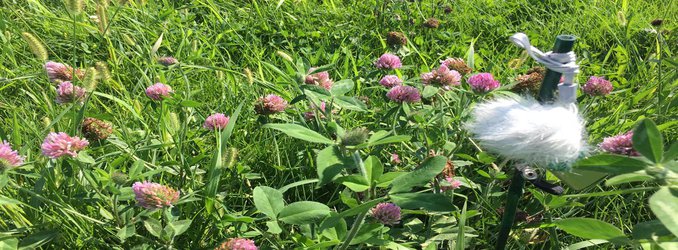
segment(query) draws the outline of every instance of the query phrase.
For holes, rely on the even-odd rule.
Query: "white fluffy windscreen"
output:
[[[543,105],[531,98],[515,97],[497,97],[497,98],[477,104],[472,112],[472,118],[466,125],[467,129],[471,132],[482,148],[508,159],[535,165],[554,170],[568,170],[570,166],[563,168],[563,164],[568,165],[579,157],[585,151],[586,145],[584,138],[584,124],[575,104],[564,104],[560,103]]]

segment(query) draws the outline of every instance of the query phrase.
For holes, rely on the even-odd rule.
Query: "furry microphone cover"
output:
[[[472,110],[472,118],[466,125],[467,129],[471,132],[482,148],[500,155],[505,158],[554,170],[570,170],[569,164],[579,158],[586,149],[584,124],[575,104],[565,104],[561,103],[549,104],[541,104],[532,98],[502,96],[479,104]]]

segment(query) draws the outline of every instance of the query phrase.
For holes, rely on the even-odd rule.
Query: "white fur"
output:
[[[472,120],[467,124],[467,129],[471,132],[482,148],[500,155],[508,159],[515,160],[548,168],[557,163],[570,163],[577,159],[585,149],[586,145],[584,141],[584,123],[578,112],[576,105],[572,104],[551,104],[543,105],[531,98],[527,99],[516,97],[499,97],[495,99],[477,104],[472,113]]]

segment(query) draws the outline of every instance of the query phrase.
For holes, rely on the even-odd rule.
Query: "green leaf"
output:
[[[21,202],[17,200],[1,195],[0,196],[0,205],[18,204],[21,204]]]
[[[338,81],[333,84],[331,89],[330,91],[332,95],[337,96],[341,96],[347,93],[353,89],[354,87],[354,82],[350,79],[343,79],[345,80]]]
[[[351,240],[350,245],[353,245],[361,243],[369,240],[378,237],[388,230],[389,229],[385,227],[381,224],[373,223],[369,224],[364,224],[358,231],[358,232],[355,237]]]
[[[344,185],[350,189],[355,192],[362,192],[368,189],[370,186],[369,182],[361,175],[350,175],[346,176],[343,176],[339,178],[335,179],[337,180],[335,181]]]
[[[465,243],[465,233],[467,214],[467,200],[465,200],[460,216],[458,224],[457,241],[456,240],[455,250],[461,250],[465,249],[466,244]]]
[[[334,104],[335,104],[339,107],[350,110],[359,111],[363,111],[361,112],[367,111],[367,107],[364,102],[354,97],[344,96],[339,96],[334,99]]]
[[[565,231],[570,234],[587,239],[598,239],[607,240],[616,244],[624,244],[629,242],[629,241],[620,229],[606,222],[590,218],[569,218],[556,221],[554,223],[557,227]]]
[[[627,156],[619,155],[601,154],[582,159],[576,162],[573,166],[573,168],[578,168],[585,170],[609,173],[620,174],[633,172],[642,170],[649,164],[643,161],[633,158]]]
[[[579,242],[568,246],[566,249],[569,250],[576,250],[584,248],[590,247],[609,242],[610,241],[604,240],[587,240],[585,241]]]
[[[277,221],[269,221],[265,223],[268,229],[267,232],[274,234],[279,234],[282,232],[282,228],[279,225]]]
[[[431,179],[438,175],[444,168],[447,162],[446,158],[442,156],[435,156],[424,161],[419,168],[405,175],[401,176],[397,178],[391,183],[392,187],[389,193],[393,194],[396,193],[408,192],[414,187],[419,186],[423,186],[429,183]]]
[[[93,158],[85,151],[80,151],[82,152],[78,152],[76,159],[80,162],[87,164],[94,164],[96,163],[94,158]]]
[[[144,220],[144,226],[150,234],[158,238],[160,238],[163,229],[159,221],[155,219],[151,218],[147,218],[149,219]]]
[[[314,131],[300,125],[296,124],[282,124],[270,123],[272,124],[267,124],[262,127],[265,128],[269,128],[277,130],[282,132],[289,136],[299,139],[301,139],[309,142],[325,144],[335,144],[335,142]]]
[[[654,177],[645,173],[645,171],[638,171],[636,172],[618,175],[613,177],[606,180],[605,185],[608,186],[612,186],[632,182],[647,181],[652,180],[655,178]]]
[[[435,87],[430,85],[426,85],[423,90],[422,93],[422,97],[424,98],[428,98],[438,93],[439,89]]]
[[[346,234],[347,230],[347,224],[345,220],[340,215],[335,212],[333,212],[323,220],[317,230],[320,231],[322,236],[332,240],[340,240],[344,238]]]
[[[181,106],[186,107],[196,108],[201,106],[202,104],[199,102],[191,100],[183,100],[185,101],[181,101],[180,104]]]
[[[377,187],[384,188],[388,186],[397,178],[405,175],[410,173],[406,172],[386,172],[378,179],[377,183]]]
[[[22,239],[19,244],[19,249],[38,249],[42,246],[46,244],[59,236],[59,232],[56,230],[45,230],[47,231],[42,231],[34,233]]]
[[[320,186],[324,185],[334,180],[337,175],[345,168],[351,166],[352,158],[343,156],[340,150],[337,146],[329,146],[319,152],[316,158],[318,179],[320,180],[318,184]]]
[[[375,184],[383,174],[384,168],[379,159],[375,156],[370,155],[364,162],[365,168],[367,172],[368,173],[366,173],[369,185],[371,186]]]
[[[284,193],[291,188],[303,185],[308,184],[319,182],[319,179],[305,179],[307,180],[296,181],[298,182],[291,183],[282,187],[278,189],[280,192]]]
[[[12,237],[7,237],[5,238],[0,239],[0,250],[14,250],[18,248],[19,239]]]
[[[392,201],[396,204],[402,208],[409,209],[415,209],[413,210],[424,209],[430,211],[454,211],[455,209],[454,205],[451,202],[450,198],[442,194],[424,193],[402,193],[398,194],[394,194],[390,195]]]
[[[664,154],[663,162],[666,162],[678,159],[678,142],[674,142]]]
[[[122,228],[118,229],[118,233],[116,234],[119,239],[124,242],[127,238],[134,236],[136,233],[136,227],[133,223]]]
[[[174,231],[174,236],[177,236],[182,234],[188,230],[191,224],[192,220],[188,219],[184,220],[181,220],[175,221],[171,223],[170,224]]]
[[[661,134],[657,128],[654,122],[646,118],[639,123],[634,130],[632,140],[634,149],[653,162],[657,163],[661,162],[662,158],[663,148],[663,140]]]
[[[357,214],[368,211],[370,209],[375,206],[379,203],[384,201],[386,199],[385,197],[381,197],[361,204],[359,205],[344,211],[339,214],[341,217],[345,217],[357,215]]]
[[[321,203],[310,201],[299,201],[291,204],[283,208],[278,215],[279,220],[289,224],[299,225],[310,224],[319,221],[323,218],[330,213],[330,208],[327,206]]]
[[[227,144],[228,143],[226,143],[231,136],[234,129],[237,124],[237,121],[240,114],[243,106],[245,102],[241,102],[229,118],[229,121],[227,125],[222,132],[221,139],[221,152],[226,152]]]
[[[259,186],[254,189],[253,194],[253,198],[255,205],[258,210],[266,215],[270,218],[274,220],[277,218],[277,215],[284,207],[283,193],[278,190],[270,187],[264,186]]]
[[[632,235],[634,240],[644,239],[653,240],[657,237],[669,236],[673,234],[663,225],[661,221],[657,220],[648,221],[639,223],[634,226],[632,231]]]
[[[373,141],[368,142],[368,146],[373,146],[385,144],[397,143],[411,140],[411,136],[409,135],[398,135],[396,136],[392,136]]]
[[[656,216],[664,225],[664,226],[676,236],[678,236],[678,191],[672,190],[668,187],[663,187],[649,198],[649,202],[650,208]]]

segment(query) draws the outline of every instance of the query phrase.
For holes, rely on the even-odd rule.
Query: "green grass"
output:
[[[626,132],[645,117],[656,121],[667,147],[678,139],[678,65],[675,54],[678,50],[678,1],[631,1],[337,1],[227,1],[217,0],[183,1],[161,0],[145,3],[110,3],[105,35],[88,16],[97,14],[95,1],[87,1],[83,13],[70,16],[62,1],[20,1],[0,0],[0,140],[6,140],[27,159],[25,166],[0,174],[0,244],[53,249],[212,248],[231,237],[252,237],[262,249],[302,249],[330,239],[319,231],[320,224],[297,226],[281,223],[282,233],[267,233],[267,218],[253,203],[253,189],[258,186],[280,188],[291,183],[318,178],[316,155],[324,146],[296,139],[261,126],[265,123],[299,123],[331,138],[336,136],[330,119],[306,122],[303,117],[310,104],[305,98],[293,104],[283,113],[264,120],[254,112],[255,99],[273,92],[290,101],[301,94],[296,80],[296,59],[308,66],[332,65],[329,72],[333,80],[351,79],[356,87],[345,95],[369,97],[367,112],[341,110],[330,118],[346,130],[363,126],[372,131],[384,130],[412,136],[412,140],[360,150],[363,158],[372,155],[382,160],[387,172],[412,171],[427,157],[429,149],[442,152],[458,165],[456,173],[478,185],[455,191],[452,212],[427,214],[423,211],[407,211],[401,224],[366,241],[372,246],[394,242],[415,248],[439,238],[439,248],[467,247],[473,249],[493,248],[501,219],[497,209],[503,206],[511,166],[479,153],[462,127],[471,105],[485,97],[462,91],[437,96],[431,105],[412,105],[412,115],[394,117],[395,105],[385,98],[386,91],[377,83],[382,74],[372,64],[383,52],[392,51],[401,57],[404,66],[399,72],[408,83],[419,86],[419,75],[438,66],[445,57],[472,58],[474,72],[491,72],[505,86],[536,63],[507,40],[514,32],[526,32],[534,46],[549,51],[557,34],[571,34],[577,37],[575,49],[581,69],[578,79],[582,84],[591,76],[604,76],[615,84],[613,94],[603,97],[580,96],[578,100],[584,114],[590,145],[595,145],[606,137]],[[543,215],[542,222],[519,223],[513,233],[524,236],[535,229],[532,244],[522,238],[510,238],[508,248],[558,249],[585,240],[555,228],[550,222],[575,217],[595,218],[612,224],[630,235],[635,224],[655,219],[647,204],[651,191],[599,196],[566,196],[658,185],[647,182],[608,187],[601,185],[581,191],[568,189],[564,197],[549,196],[529,186],[518,207],[531,215]],[[101,82],[85,105],[56,105],[54,85],[49,82],[40,61],[21,37],[22,31],[35,35],[45,46],[51,60],[86,69],[103,60],[108,65],[112,78]],[[77,135],[82,117],[93,117],[113,122],[115,134],[106,141],[91,144],[87,152],[94,160],[73,159],[52,161],[41,155],[40,144],[50,130]],[[207,207],[204,200],[214,158],[217,136],[201,128],[205,118],[216,111],[232,115],[243,105],[227,147],[239,150],[234,166],[222,169],[214,207]],[[348,209],[357,195],[338,183],[319,186],[313,183],[292,187],[283,194],[287,204],[299,201],[320,201],[339,213]],[[146,211],[135,205],[129,186],[142,179],[157,182],[182,190],[182,203],[163,212]],[[150,217],[166,223],[174,218],[192,221],[189,230],[169,241],[154,236],[145,225]],[[147,86],[159,81],[174,87],[174,99],[160,104],[151,102],[143,93]],[[402,31],[408,38],[407,45],[397,50],[386,46],[385,37],[388,31]],[[174,56],[182,63],[168,68],[156,63],[156,56]],[[120,171],[132,177],[123,185],[115,185],[109,176]],[[431,16],[442,20],[439,29],[423,28],[422,23]],[[389,163],[390,152],[398,152],[404,163],[396,165]],[[456,237],[460,221],[466,222],[465,233],[476,237]],[[651,27],[651,20],[666,19],[660,28]],[[371,198],[385,196],[387,189],[379,189]],[[349,230],[356,215],[345,217]],[[295,62],[286,61],[278,52],[291,56]],[[618,248],[608,242],[599,247]],[[449,6],[452,12],[446,15],[443,6]],[[365,229],[377,224],[368,220]]]

